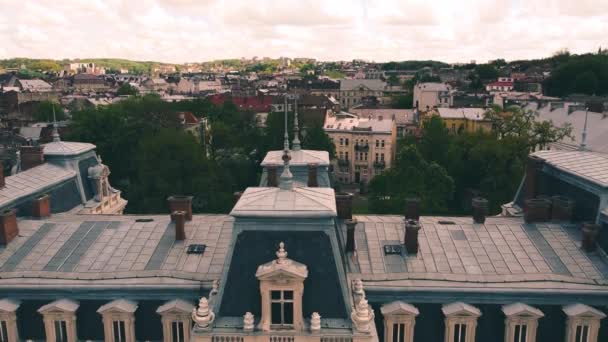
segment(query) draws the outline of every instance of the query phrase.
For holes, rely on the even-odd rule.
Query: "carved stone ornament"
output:
[[[369,307],[368,302],[364,297],[353,309],[351,315],[351,319],[353,323],[355,330],[359,332],[366,333],[370,333],[371,323],[374,318],[373,310]]]
[[[321,327],[321,317],[318,312],[313,312],[311,316],[310,325],[310,327],[311,331],[316,332],[320,331]]]
[[[211,325],[215,319],[215,315],[211,309],[210,310],[209,304],[207,298],[203,297],[199,300],[199,305],[198,309],[193,309],[192,318],[196,326],[196,327],[204,329],[210,328]]]
[[[246,312],[244,316],[243,317],[243,329],[246,331],[253,331],[254,327],[254,315],[250,312]]]

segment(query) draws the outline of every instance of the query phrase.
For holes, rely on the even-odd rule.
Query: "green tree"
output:
[[[137,95],[138,93],[138,89],[125,82],[119,87],[117,91],[117,95],[121,96],[126,95]]]
[[[38,105],[36,110],[33,113],[33,120],[39,122],[53,122],[55,117],[57,121],[61,121],[66,119],[66,115],[64,110],[60,104],[50,101],[41,101]]]
[[[325,131],[321,125],[315,125],[305,129],[306,134],[302,137],[302,147],[306,149],[312,150],[327,151],[331,159],[335,159],[335,147],[330,138]]]
[[[449,147],[451,143],[451,136],[442,119],[438,115],[434,115],[423,122],[422,133],[422,137],[419,146],[419,150],[421,154],[426,160],[436,162],[440,165],[447,166],[447,155]]]
[[[485,81],[489,81],[494,80],[499,76],[498,71],[494,65],[490,64],[481,64],[476,66],[475,71],[475,72],[481,80]]]
[[[388,77],[387,81],[391,86],[395,86],[400,84],[400,80],[398,76],[396,74],[392,74]]]
[[[370,196],[370,207],[374,213],[385,213],[402,214],[405,203],[405,199],[413,196],[421,198],[421,206],[425,214],[433,214],[446,212],[453,193],[454,186],[452,178],[448,175],[445,169],[436,163],[426,161],[414,146],[405,146],[399,150],[394,166],[372,179],[369,186]]]
[[[406,93],[408,94],[393,96],[391,99],[391,104],[392,108],[401,109],[409,109],[413,108],[413,94],[411,93]]]

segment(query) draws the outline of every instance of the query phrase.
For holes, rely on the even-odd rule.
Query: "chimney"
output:
[[[582,248],[587,252],[592,252],[596,250],[597,246],[597,238],[600,229],[600,225],[592,223],[584,223],[582,227]]]
[[[564,221],[569,222],[572,220],[575,203],[571,198],[564,196],[554,196],[550,199],[552,200],[551,221]]]
[[[185,230],[186,212],[184,211],[179,210],[177,211],[172,212],[171,216],[171,220],[172,222],[175,226],[175,240],[177,241],[181,241],[185,240]]]
[[[545,160],[534,155],[530,155],[527,160],[525,176],[524,185],[524,199],[534,199],[537,195],[537,186],[540,169],[541,170]]]
[[[418,254],[418,232],[421,228],[418,221],[410,219],[405,221],[405,232],[404,245],[406,249],[408,254]]]
[[[33,200],[32,207],[32,216],[38,218],[42,218],[49,217],[51,214],[50,199],[50,195],[46,194]]]
[[[479,224],[483,224],[485,221],[488,209],[488,203],[487,199],[479,197],[477,197],[472,199],[472,203],[473,217],[474,222]]]
[[[338,218],[345,219],[352,219],[352,203],[353,195],[349,193],[340,192],[335,195],[336,199],[336,203],[337,211]]]
[[[308,181],[307,186],[310,187],[318,187],[317,171],[318,165],[314,163],[310,163],[309,165],[308,163]]]
[[[13,240],[19,233],[16,216],[16,209],[8,209],[0,212],[0,245],[5,246]]]
[[[420,198],[415,197],[405,198],[405,219],[408,220],[419,220],[420,213],[419,210],[420,202]]]
[[[266,167],[267,171],[267,186],[270,187],[278,187],[277,167],[276,165],[269,165]]]
[[[39,146],[21,146],[20,148],[21,170],[23,171],[27,170],[44,163],[43,146],[37,145]]]
[[[6,184],[5,183],[4,170],[4,166],[2,161],[0,161],[0,188],[4,188]]]
[[[357,222],[357,220],[355,219],[349,219],[345,221],[345,223],[347,228],[346,241],[345,252],[347,253],[351,252],[349,253],[355,252],[356,248],[355,239],[355,230]]]
[[[193,196],[175,195],[172,196],[168,197],[168,201],[170,213],[177,211],[185,211],[185,217],[187,221],[192,221],[192,202]]]

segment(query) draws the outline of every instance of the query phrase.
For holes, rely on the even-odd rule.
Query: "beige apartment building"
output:
[[[336,179],[343,183],[367,183],[375,176],[381,173],[392,165],[396,143],[396,128],[395,121],[389,118],[360,118],[355,115],[343,112],[338,115],[327,117],[325,123],[324,128],[335,146],[337,159],[334,163],[334,171]]]
[[[453,97],[451,93],[451,88],[448,84],[442,83],[419,83],[415,85],[413,92],[413,100],[414,108],[422,111],[426,111],[441,107],[451,107],[453,104]]]

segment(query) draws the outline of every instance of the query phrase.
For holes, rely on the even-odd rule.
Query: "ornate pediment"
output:
[[[308,277],[308,271],[306,265],[297,262],[288,258],[287,257],[287,253],[284,248],[284,243],[281,241],[279,249],[276,254],[278,258],[277,259],[259,266],[256,272],[256,277],[261,280],[271,280],[283,283],[286,283],[292,280],[302,280]]]

